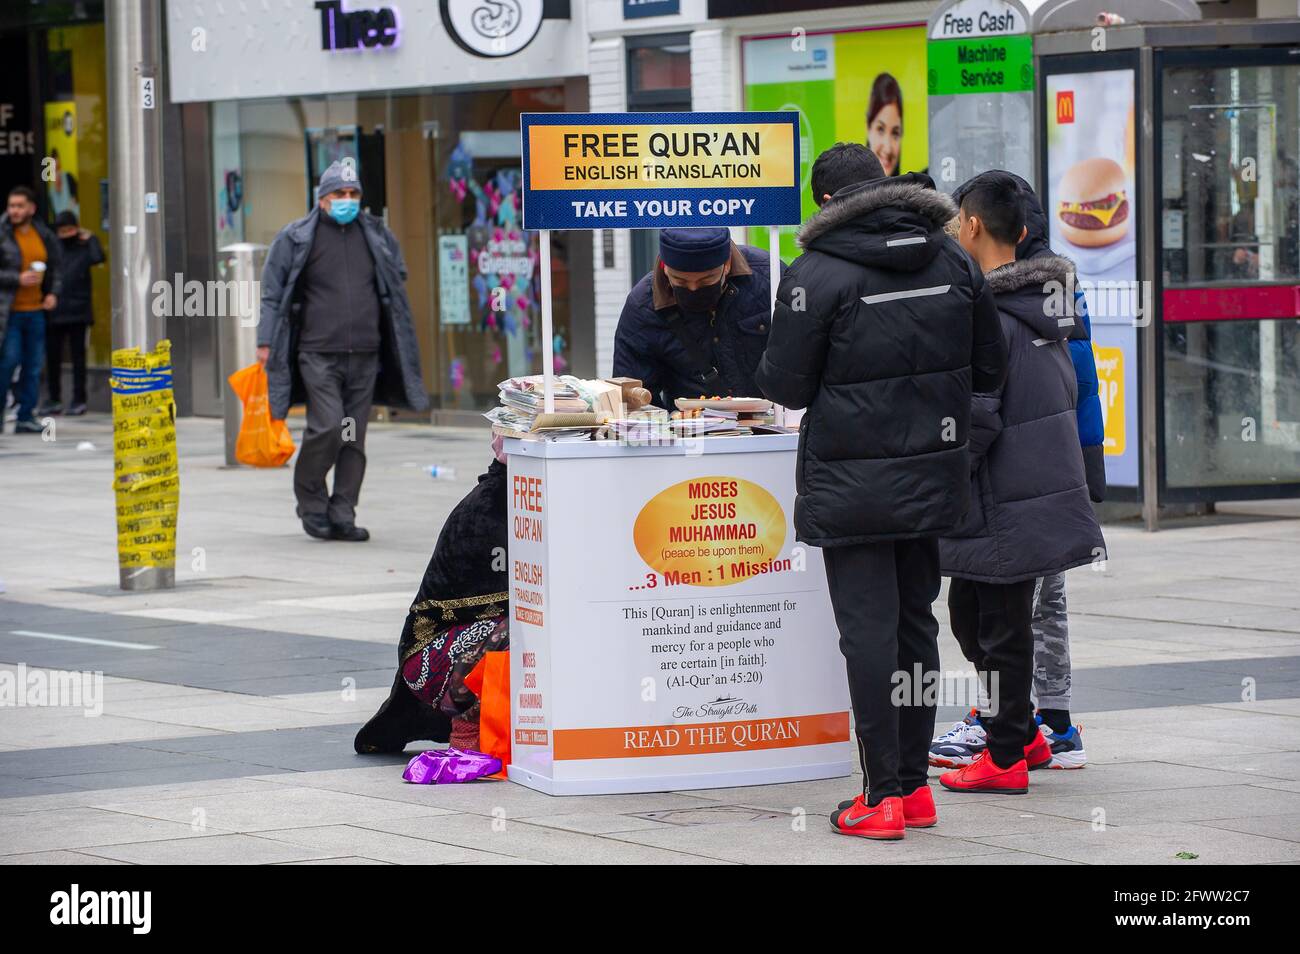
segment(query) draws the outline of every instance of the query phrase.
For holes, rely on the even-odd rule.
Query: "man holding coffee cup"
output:
[[[39,396],[40,375],[44,360],[45,312],[56,306],[62,278],[60,245],[55,235],[44,222],[36,218],[37,205],[35,192],[26,186],[18,186],[9,191],[6,216],[0,220],[0,394],[7,394],[15,369],[22,367],[15,395],[19,405],[15,433],[41,433],[41,426],[34,415]]]

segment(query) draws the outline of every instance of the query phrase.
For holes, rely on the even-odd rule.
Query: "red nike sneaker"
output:
[[[937,811],[931,790],[927,784],[923,784],[902,799],[905,826],[909,828],[924,828],[933,827],[937,822]]]
[[[1036,732],[1034,741],[1024,747],[1024,757],[1028,771],[1046,767],[1052,762],[1053,754],[1050,744],[1044,735],[1040,732]]]
[[[949,790],[963,792],[995,792],[1005,794],[1023,794],[1028,792],[1028,769],[1023,758],[1007,769],[997,767],[986,749],[973,763],[958,770],[943,773],[940,777],[940,783]]]
[[[848,808],[836,811],[831,817],[831,827],[840,834],[882,840],[898,840],[904,837],[904,819],[903,800],[898,797],[885,798],[876,806],[868,806],[864,797],[859,795],[851,803]]]

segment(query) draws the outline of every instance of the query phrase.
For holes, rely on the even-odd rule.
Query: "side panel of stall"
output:
[[[548,509],[549,486],[544,459],[511,454],[509,458],[509,536],[511,708],[511,778],[549,780],[553,773],[553,682],[554,650],[551,625],[550,534],[552,527]]]

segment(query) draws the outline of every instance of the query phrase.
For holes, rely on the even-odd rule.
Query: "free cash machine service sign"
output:
[[[648,228],[790,225],[800,222],[798,113],[782,112],[665,113],[526,113],[521,116],[524,229]]]

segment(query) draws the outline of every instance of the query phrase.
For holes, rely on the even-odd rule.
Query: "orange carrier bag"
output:
[[[243,405],[243,417],[236,443],[236,458],[242,463],[257,467],[280,467],[294,454],[295,445],[285,421],[273,420],[270,416],[267,373],[261,363],[254,363],[235,372],[228,377],[228,383]]]
[[[510,655],[508,650],[486,652],[478,664],[465,679],[465,686],[477,694],[480,700],[479,749],[483,753],[501,759],[503,770],[510,764],[511,754],[510,717]]]

